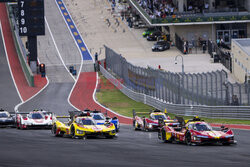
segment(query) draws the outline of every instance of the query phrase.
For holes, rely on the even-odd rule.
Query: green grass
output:
[[[116,88],[106,79],[101,75],[99,75],[101,80],[101,86],[98,90],[96,94],[97,100],[103,105],[120,114],[125,116],[132,117],[133,115],[132,113],[133,109],[137,112],[147,112],[154,109],[153,107],[144,104],[140,102],[137,102],[129,98]],[[204,118],[200,118],[203,119],[209,123],[213,123],[234,124],[245,124],[250,125],[250,121],[248,120],[225,119],[218,119]],[[169,113],[170,118],[175,118],[175,114]],[[184,119],[190,119],[193,117],[190,117],[184,116]]]

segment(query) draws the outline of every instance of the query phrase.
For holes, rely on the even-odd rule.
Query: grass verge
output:
[[[126,116],[131,117],[133,116],[132,111],[133,109],[138,112],[145,112],[155,109],[152,107],[144,104],[140,102],[137,102],[129,98],[125,95],[118,89],[114,86],[103,76],[99,73],[100,80],[99,87],[97,90],[96,96],[98,101],[103,105],[120,114]],[[210,123],[214,123],[233,124],[243,124],[250,125],[250,121],[248,120],[227,119],[219,119],[203,118],[206,122]],[[175,114],[169,113],[169,117],[174,118]],[[184,119],[189,119],[193,117],[190,117],[184,116]]]

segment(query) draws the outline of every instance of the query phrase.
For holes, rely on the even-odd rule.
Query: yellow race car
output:
[[[52,132],[55,136],[60,137],[66,136],[70,136],[73,138],[82,138],[84,139],[89,136],[103,136],[107,138],[113,138],[116,136],[116,132],[115,125],[112,123],[108,122],[108,121],[101,125],[98,125],[94,119],[91,116],[89,112],[77,111],[70,111],[70,116],[66,116],[58,117],[53,121]],[[60,118],[68,119],[68,121],[66,122],[59,121]]]

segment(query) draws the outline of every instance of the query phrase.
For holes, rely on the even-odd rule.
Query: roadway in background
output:
[[[46,0],[45,2],[46,18],[46,36],[38,36],[39,61],[46,64],[47,75],[49,82],[49,84],[42,92],[32,99],[19,107],[19,111],[31,111],[34,109],[42,109],[47,110],[53,112],[58,115],[63,115],[68,114],[68,110],[75,110],[68,102],[68,97],[73,86],[75,82],[75,77],[71,76],[67,69],[69,65],[75,65],[78,72],[80,68],[81,58],[80,53],[65,23],[55,2],[56,1]]]
[[[12,78],[11,75],[8,64],[5,50],[3,40],[2,34],[2,30],[0,28],[0,74],[1,78],[0,85],[0,108],[2,108],[8,111],[13,112],[14,112],[14,108],[16,104],[20,103],[21,101],[19,97],[16,89]]]

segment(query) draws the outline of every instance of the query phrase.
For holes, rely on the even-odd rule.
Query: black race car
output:
[[[163,33],[160,31],[156,31],[151,33],[147,36],[147,40],[150,41],[155,41],[159,38],[157,37],[162,37]]]
[[[11,114],[8,112],[2,109],[0,109],[0,127],[15,127],[15,116],[14,112],[13,114]]]
[[[152,48],[152,51],[162,51],[170,49],[170,43],[166,41],[160,41],[156,42]]]

